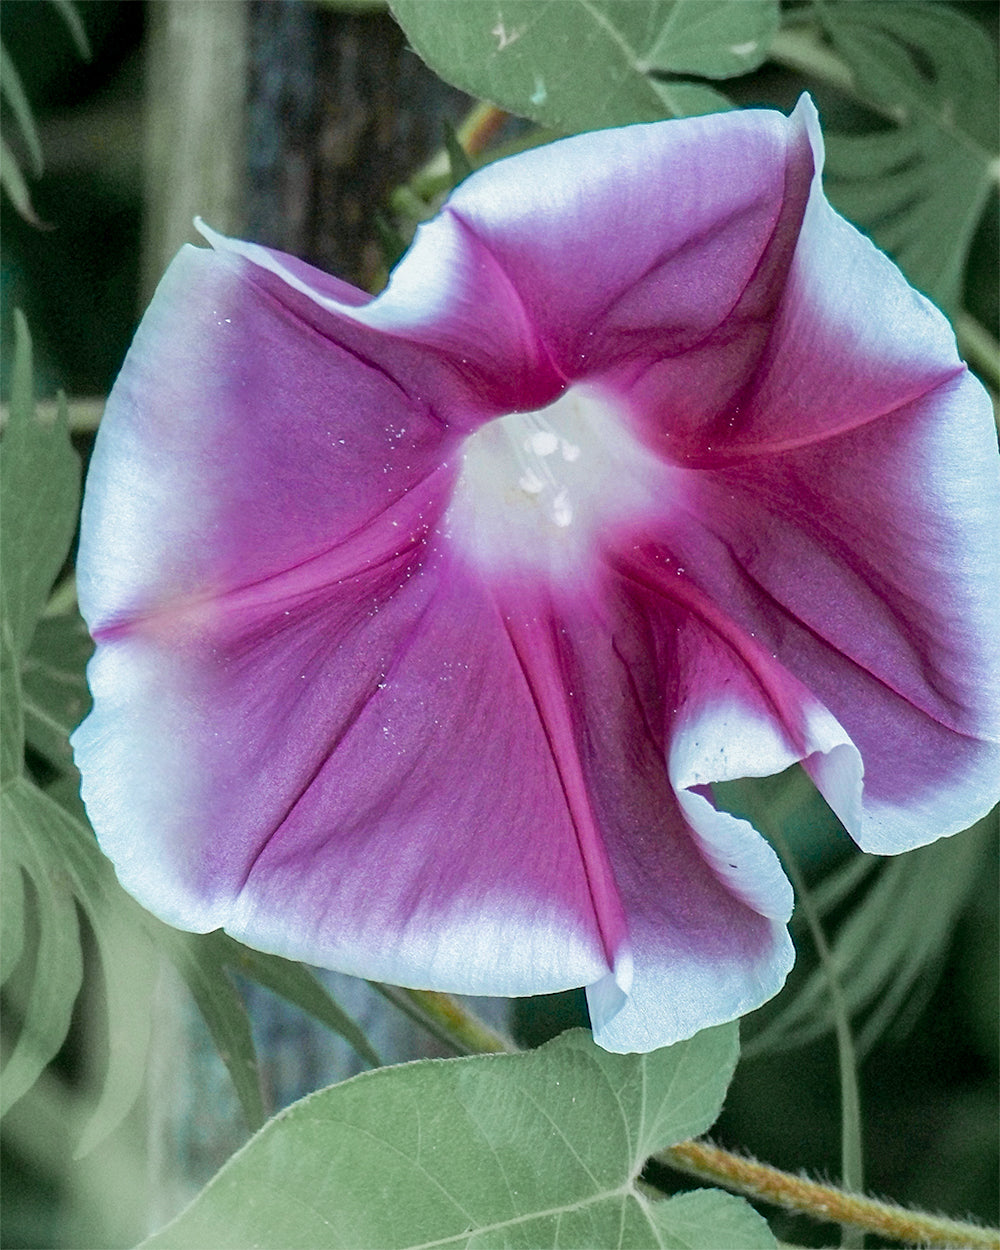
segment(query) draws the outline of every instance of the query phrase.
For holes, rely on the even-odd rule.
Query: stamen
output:
[[[576,385],[545,410],[504,416],[489,423],[466,440],[463,464],[446,518],[448,533],[472,558],[493,568],[534,568],[561,579],[579,577],[588,553],[612,525],[654,510],[659,516],[672,496],[670,475],[679,473],[642,446],[633,433],[626,414],[610,396]]]

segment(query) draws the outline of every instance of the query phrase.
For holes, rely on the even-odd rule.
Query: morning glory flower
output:
[[[712,783],[803,766],[861,848],[890,854],[960,831],[997,799],[1000,719],[1000,477],[989,398],[960,362],[947,321],[823,198],[816,112],[805,98],[791,116],[749,110],[581,135],[498,162],[465,180],[416,240],[376,299],[285,255],[202,229],[212,248],[184,248],[163,278],[108,402],[87,483],[79,561],[79,600],[98,647],[89,672],[95,708],[73,739],[92,822],[125,887],[168,923],[199,932],[221,927],[252,946],[374,979],[462,993],[520,995],[586,985],[596,1040],[614,1051],[650,1050],[747,1011],[778,991],[790,965],[791,889],[767,841],[713,803]]]

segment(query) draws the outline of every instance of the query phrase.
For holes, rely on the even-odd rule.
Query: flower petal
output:
[[[1000,798],[1000,668],[996,639],[1000,636],[1000,477],[995,456],[981,454],[993,439],[989,399],[972,377],[963,372],[898,411],[824,441],[721,470],[693,474],[687,495],[688,523],[671,525],[670,538],[713,599],[785,664],[842,726],[864,760],[864,780],[839,768],[824,776],[808,765],[820,789],[862,848],[891,854],[967,828]]]
[[[597,980],[608,970],[608,942],[622,939],[615,895],[596,900],[592,865],[586,861],[528,684],[494,604],[460,567],[425,549],[322,590],[233,594],[211,611],[177,612],[168,623],[135,620],[105,644],[91,674],[98,710],[75,735],[89,808],[126,887],[170,921],[195,930],[223,926],[254,946],[370,977],[474,993],[542,992]],[[155,827],[155,851],[133,831]],[[601,916],[607,912],[618,931],[601,932]]]
[[[442,393],[441,378],[434,389],[438,398],[449,400],[440,409],[453,429],[472,429],[486,417],[518,409],[544,406],[556,397],[564,381],[552,365],[516,289],[490,253],[460,219],[446,210],[418,228],[414,243],[394,269],[387,287],[376,299],[358,298],[362,294],[283,253],[220,235],[200,223],[200,230],[220,254],[242,260],[248,274],[332,340],[351,345],[353,325],[380,332],[375,342],[421,345],[425,357],[447,364],[452,380],[451,392]],[[396,375],[413,385],[426,370],[427,359],[407,357],[410,370]],[[370,350],[371,336],[361,338]]]
[[[432,394],[438,377],[404,343],[373,341],[368,359],[315,333],[233,264],[207,251],[186,247],[170,268],[138,333],[112,394],[93,457],[84,509],[79,585],[81,607],[97,637],[127,611],[148,613],[187,595],[206,600],[290,569],[308,580],[310,563],[340,548],[349,564],[379,559],[419,526],[414,514],[441,493],[441,480],[450,476],[446,460],[455,445],[428,402],[414,399],[386,368],[415,369],[415,385]]]
[[[457,188],[444,211],[464,222],[509,276],[552,358],[567,380],[579,379],[612,369],[616,373],[692,351],[722,325],[735,352],[725,375],[730,391],[741,361],[759,349],[791,255],[813,173],[813,159],[804,122],[761,110],[690,118],[663,124],[633,126],[570,138],[486,168]],[[749,288],[755,295],[753,313],[741,318],[738,335],[732,311]]]
[[[784,926],[791,909],[791,890],[772,849],[747,822],[715,811],[700,792],[703,784],[729,775],[712,742],[691,753],[706,692],[731,703],[741,666],[684,603],[663,595],[606,564],[601,588],[562,593],[553,605],[552,620],[558,624],[546,641],[536,637],[535,653],[554,651],[573,720],[573,746],[564,743],[563,756],[575,753],[627,924],[628,944],[609,975],[587,987],[592,1023],[599,1044],[615,1051],[650,1050],[756,1007],[779,989],[792,962],[792,949]],[[738,729],[753,721],[752,767],[777,772],[798,756],[758,692]],[[738,745],[724,763],[742,769]],[[797,683],[789,679],[791,694],[799,695]],[[672,725],[680,724],[680,746]],[[664,763],[669,748],[671,776]]]

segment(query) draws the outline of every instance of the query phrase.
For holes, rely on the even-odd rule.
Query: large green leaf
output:
[[[377,1070],[306,1098],[277,1117],[224,1167],[185,1213],[143,1245],[149,1250],[202,1246],[286,1249],[454,1246],[543,1248],[549,1246],[751,1247],[775,1245],[764,1222],[743,1201],[708,1191],[661,1202],[651,1201],[636,1183],[648,1156],[709,1127],[718,1112],[738,1054],[737,1027],[729,1024],[650,1055],[611,1055],[597,1047],[583,1030],[565,1034],[535,1052],[416,1063]]]
[[[669,12],[657,38],[646,59],[650,68],[660,71],[717,78],[736,76],[754,70],[765,60],[769,44],[779,26],[780,12],[777,0],[676,0]]]
[[[869,0],[863,4],[824,4],[816,8],[825,33],[850,68],[858,91],[894,119],[886,128],[867,135],[828,135],[826,187],[835,206],[863,227],[895,258],[912,282],[951,313],[960,309],[965,266],[972,239],[998,178],[997,65],[995,49],[980,26],[949,7],[932,4]]]
[[[770,0],[628,0],[481,0],[453,5],[439,0],[392,0],[391,9],[419,55],[444,79],[507,110],[566,133],[681,115],[712,112],[731,107],[725,96],[703,84],[663,76],[672,72],[725,76],[761,60],[778,6]]]

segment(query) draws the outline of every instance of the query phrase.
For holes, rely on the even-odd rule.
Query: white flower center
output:
[[[465,442],[460,473],[444,525],[450,539],[484,571],[536,570],[561,581],[584,576],[598,537],[652,515],[664,516],[672,498],[671,477],[678,472],[642,446],[629,426],[622,402],[589,386],[573,386],[551,405],[542,411],[512,414],[487,423]]]

